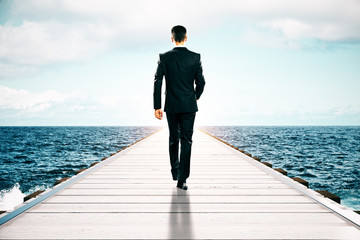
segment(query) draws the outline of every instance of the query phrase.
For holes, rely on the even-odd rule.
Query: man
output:
[[[161,107],[161,93],[162,81],[164,74],[166,79],[165,103],[164,110],[166,113],[169,131],[169,150],[171,169],[173,180],[178,180],[177,187],[187,191],[186,181],[190,173],[190,163],[192,139],[195,115],[198,110],[197,101],[200,97],[203,91],[205,83],[200,57],[200,54],[189,51],[184,45],[187,40],[186,31],[185,27],[177,25],[173,27],[171,31],[172,35],[171,40],[175,43],[175,47],[166,53],[160,54],[157,69],[155,75],[153,96],[154,100],[155,117],[161,121],[163,114]],[[179,162],[179,141],[181,142],[180,157]],[[194,82],[196,87],[194,88]]]

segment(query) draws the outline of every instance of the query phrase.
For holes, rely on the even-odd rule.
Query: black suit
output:
[[[161,109],[161,91],[163,76],[165,75],[166,82],[165,101],[164,111],[166,112],[170,134],[169,141],[169,149],[172,175],[174,179],[178,179],[183,182],[189,177],[190,169],[190,162],[192,139],[193,129],[195,114],[198,110],[197,101],[200,97],[204,89],[205,81],[202,72],[202,67],[200,58],[200,54],[189,51],[186,47],[175,47],[174,49],[160,55],[154,81],[154,90],[153,94],[154,100],[154,109]],[[178,156],[179,140],[181,140],[181,144],[180,163]]]

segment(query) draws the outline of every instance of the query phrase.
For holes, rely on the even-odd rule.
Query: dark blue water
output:
[[[342,204],[356,210],[360,210],[360,126],[352,127],[339,126],[333,127],[252,127],[230,126],[223,126],[221,127],[201,127],[201,129],[259,158],[263,161],[272,163],[274,168],[281,168],[287,171],[289,177],[300,177],[308,181],[310,189],[319,190],[326,190],[340,197]]]
[[[53,186],[55,181],[64,177],[73,176],[77,170],[88,167],[92,163],[101,159],[145,137],[154,132],[160,128],[154,127],[0,127],[0,190],[6,191],[11,189],[19,183],[21,192],[27,194],[39,189],[45,189]]]

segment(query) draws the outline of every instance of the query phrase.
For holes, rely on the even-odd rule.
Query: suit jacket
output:
[[[154,109],[161,109],[161,91],[163,76],[165,76],[166,87],[165,96],[165,103],[164,112],[171,113],[194,112],[198,111],[197,103],[197,99],[199,99],[203,91],[205,83],[202,66],[200,58],[200,54],[190,51],[184,47],[176,47],[166,53],[160,54],[157,69],[155,74],[153,98],[154,102]],[[193,87],[195,82],[195,88]]]

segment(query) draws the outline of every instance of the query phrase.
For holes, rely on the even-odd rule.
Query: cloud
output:
[[[278,19],[265,23],[264,26],[267,26],[276,31],[282,33],[285,38],[290,39],[294,39],[313,38],[324,41],[340,41],[355,40],[360,38],[358,31],[352,31],[351,27],[347,26],[334,22],[319,22],[315,23],[307,21],[294,19]]]
[[[20,65],[12,63],[11,64],[7,63],[1,63],[0,61],[0,79],[8,79],[13,77],[14,76],[20,77],[21,76],[27,76],[32,75],[38,72],[39,71],[35,68],[37,67],[22,65]]]
[[[55,104],[64,102],[68,97],[64,94],[58,92],[54,90],[48,90],[44,92],[40,93],[32,93],[28,91],[24,90],[18,90],[10,88],[4,86],[0,86],[0,108],[4,109],[8,109],[23,110],[30,112],[39,112],[45,110],[49,108]]]
[[[298,43],[293,39],[286,38],[281,32],[275,31],[270,30],[272,29],[267,28],[263,28],[247,27],[244,31],[240,37],[241,40],[249,44],[268,48],[268,47],[273,48],[282,48],[298,50],[301,49],[301,45]]]
[[[326,41],[347,41],[360,40],[360,1],[352,0],[343,1],[337,0],[319,0],[315,2],[303,1],[282,1],[278,0],[268,1],[264,0],[250,1],[233,1],[226,0],[209,4],[209,1],[187,1],[175,8],[170,1],[147,1],[79,0],[75,1],[67,0],[62,1],[50,0],[33,0],[24,5],[22,1],[12,1],[9,13],[9,19],[0,29],[0,59],[21,64],[45,64],[55,62],[72,61],[88,57],[110,48],[112,44],[118,42],[128,45],[162,38],[168,34],[168,28],[173,24],[182,22],[191,26],[196,31],[203,29],[210,29],[216,26],[220,26],[225,19],[231,19],[238,22],[245,22],[259,30],[264,26],[283,34],[286,39],[314,38]],[[194,6],[189,9],[188,5]],[[166,34],[163,29],[167,29]]]
[[[285,35],[293,37],[297,36],[302,37],[304,32],[307,37],[319,38],[323,40],[346,40],[353,39],[360,40],[360,34],[358,30],[360,26],[360,3],[356,0],[327,0],[307,1],[295,0],[291,1],[283,0],[256,0],[252,1],[238,0],[225,0],[210,3],[204,0],[195,1],[184,0],[183,3],[174,7],[172,1],[162,0],[155,1],[145,0],[126,1],[106,0],[65,0],[61,1],[53,0],[33,0],[24,5],[22,1],[13,1],[9,15],[22,21],[31,19],[36,22],[43,22],[52,21],[72,24],[79,23],[103,24],[119,34],[124,41],[129,38],[133,40],[140,36],[145,37],[151,33],[154,39],[166,28],[177,22],[187,24],[196,30],[213,28],[216,23],[221,24],[226,18],[239,22],[246,22],[252,25],[260,26],[264,24],[283,31]]]
[[[356,0],[319,0],[315,1],[259,0],[252,1],[238,0],[227,0],[212,2],[201,0],[195,2],[186,0],[174,8],[173,2],[165,0],[154,1],[146,0],[123,1],[109,0],[30,0],[25,4],[21,1],[2,1],[3,5],[8,5],[0,26],[0,79],[14,78],[22,75],[36,73],[41,67],[59,63],[80,61],[119,48],[139,51],[139,46],[149,47],[153,44],[168,40],[170,27],[176,24],[184,24],[192,32],[193,36],[217,29],[226,28],[230,21],[234,27],[233,34],[242,34],[239,39],[252,44],[268,47],[299,49],[304,47],[303,39],[308,39],[333,44],[333,42],[360,43],[360,2]]]
[[[281,31],[287,38],[294,39],[304,37],[310,35],[309,32],[311,27],[307,24],[297,20],[291,19],[283,19],[279,20],[275,20],[269,23],[269,27],[273,28],[273,29]]]
[[[291,39],[308,38],[313,38],[324,41],[360,41],[360,32],[356,30],[360,28],[360,2],[356,0],[343,1],[337,0],[300,1],[286,1],[277,0],[273,1],[252,1],[249,7],[245,7],[243,12],[256,26],[266,26],[274,30],[282,32],[284,36]],[[253,8],[253,12],[248,10]]]
[[[50,64],[56,62],[63,62],[76,60],[88,57],[102,50],[106,49],[106,43],[110,40],[112,35],[111,30],[105,26],[92,24],[87,24],[67,25],[62,23],[52,22],[41,23],[25,21],[21,25],[17,26],[8,25],[0,26],[0,59],[9,63],[24,65],[39,65]]]
[[[15,89],[0,85],[0,124],[11,125],[18,121],[22,125],[26,123],[33,125],[41,125],[45,123],[47,125],[74,125],[78,124],[97,125],[101,124],[110,125],[119,125],[144,124],[146,118],[152,119],[152,109],[151,104],[148,104],[148,99],[142,95],[125,96],[101,95],[93,96],[76,91],[69,93],[63,93],[53,90],[48,90],[40,92],[33,92],[22,89]]]

